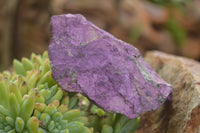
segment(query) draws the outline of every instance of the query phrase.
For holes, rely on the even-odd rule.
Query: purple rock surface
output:
[[[172,91],[172,87],[159,77],[144,60],[138,50],[131,45],[116,38],[110,34],[100,29],[90,22],[86,20],[81,14],[74,15],[70,14],[59,15],[51,17],[51,22],[53,37],[49,49],[49,55],[51,64],[52,72],[54,78],[64,90],[72,92],[79,92],[86,96],[99,106],[108,111],[120,113],[125,115],[129,118],[135,118],[144,112],[154,110],[164,103],[166,99],[168,99]]]

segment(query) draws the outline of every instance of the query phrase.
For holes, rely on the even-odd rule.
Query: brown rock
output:
[[[148,15],[152,22],[158,24],[162,24],[166,22],[169,16],[169,11],[167,11],[167,9],[165,7],[157,5],[147,1],[142,1],[146,11]]]
[[[105,28],[108,25],[115,23],[115,22],[112,21],[116,21],[116,17],[115,0],[79,0],[65,0],[66,2],[65,6],[62,13],[71,13],[75,14],[78,13],[84,15],[87,19],[88,20],[92,22],[101,28]],[[100,24],[99,22],[100,20]],[[57,3],[57,0],[56,1]]]
[[[185,45],[181,48],[181,52],[183,56],[184,55],[191,58],[195,59],[199,59],[200,55],[200,40],[193,37],[191,37],[187,39]]]
[[[139,128],[136,132],[139,133],[200,133],[200,63],[190,59],[174,56],[160,52],[154,51],[147,53],[145,59],[152,67],[162,78],[173,86],[173,94],[172,101],[168,101],[162,106],[157,110],[152,112],[146,113],[142,116],[141,115],[141,120]]]

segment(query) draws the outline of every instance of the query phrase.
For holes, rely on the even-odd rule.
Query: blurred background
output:
[[[91,21],[99,27],[107,31],[122,40],[130,43],[139,49],[143,55],[147,50],[158,50],[173,54],[192,58],[200,61],[200,0],[0,0],[0,71],[8,68],[12,63],[13,58],[29,57],[32,52],[41,53],[45,50],[47,50],[51,39],[51,35],[49,26],[50,22],[50,16],[67,13],[79,13],[84,15],[87,19]]]

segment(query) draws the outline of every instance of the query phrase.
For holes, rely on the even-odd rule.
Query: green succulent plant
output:
[[[82,112],[76,109],[69,109],[66,99],[61,99],[62,105],[57,99],[46,105],[44,98],[40,93],[36,91],[38,89],[33,88],[26,94],[22,96],[22,94],[16,84],[11,82],[7,79],[1,79],[0,82],[0,122],[1,120],[0,128],[0,132],[2,133],[6,132],[11,133],[48,133],[69,133],[67,132],[76,133],[90,133],[93,131],[85,126],[84,125],[89,122]],[[72,129],[70,125],[74,125]]]
[[[20,61],[14,59],[13,63],[14,72],[5,71],[0,74],[0,133],[93,133],[91,132],[100,133],[133,133],[137,127],[140,118],[133,119],[129,119],[122,115],[106,112],[100,108],[93,104],[85,97],[78,93],[66,92],[61,89],[55,80],[51,77],[51,68],[49,62],[48,53],[44,51],[44,55],[40,55],[32,54],[30,59],[24,58]]]

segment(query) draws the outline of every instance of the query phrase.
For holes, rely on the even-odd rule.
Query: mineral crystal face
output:
[[[161,79],[142,58],[140,52],[133,46],[116,38],[107,32],[100,29],[90,22],[85,19],[82,15],[77,14],[77,15],[68,14],[64,15],[53,16],[51,20],[52,31],[53,35],[51,43],[49,47],[49,53],[53,77],[64,90],[72,92],[79,92],[86,96],[99,106],[106,110],[123,114],[130,118],[134,118],[138,116],[143,112],[157,109],[169,96],[172,91],[171,86]]]

